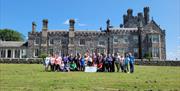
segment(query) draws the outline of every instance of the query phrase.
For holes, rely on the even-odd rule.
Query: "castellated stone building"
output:
[[[130,9],[127,10],[127,14],[123,15],[123,23],[119,27],[115,27],[110,24],[109,18],[106,22],[107,26],[106,29],[94,30],[76,30],[75,26],[75,20],[70,18],[69,23],[69,27],[68,31],[66,30],[54,30],[48,29],[48,20],[46,19],[43,20],[43,24],[42,29],[40,32],[36,32],[36,25],[34,21],[32,24],[32,31],[28,33],[27,50],[27,57],[32,58],[37,57],[42,53],[58,53],[61,55],[65,55],[73,53],[73,54],[78,53],[84,53],[88,50],[91,53],[95,52],[104,53],[104,52],[109,53],[118,53],[123,54],[127,52],[132,52],[135,57],[138,58],[144,58],[145,54],[151,54],[152,58],[154,59],[158,59],[162,60],[166,59],[166,55],[165,34],[165,30],[162,30],[158,24],[152,19],[150,21],[149,16],[150,18],[149,11],[149,7],[144,7],[144,9],[143,13],[138,13],[136,17],[133,15],[133,11],[134,10]]]

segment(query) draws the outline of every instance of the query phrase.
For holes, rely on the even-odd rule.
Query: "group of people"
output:
[[[128,72],[133,73],[134,71],[134,56],[130,53],[126,53],[125,56],[118,53],[113,54],[109,54],[101,53],[103,54],[98,53],[94,53],[91,55],[88,53],[84,53],[86,54],[82,55],[79,53],[77,53],[74,57],[73,54],[71,54],[66,56],[62,56],[62,57],[57,54],[52,54],[46,57],[45,61],[44,62],[45,67],[45,71],[48,71],[50,66],[50,70],[53,71],[67,72],[72,71],[85,71],[85,67],[97,67],[97,72],[115,72],[115,69],[118,73],[121,69],[121,72],[130,73]]]

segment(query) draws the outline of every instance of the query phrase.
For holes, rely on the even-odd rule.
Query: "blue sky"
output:
[[[150,7],[150,20],[152,16],[154,20],[159,24],[161,28],[166,30],[166,41],[167,55],[167,59],[173,59],[177,58],[180,59],[180,0],[0,0],[0,28],[8,28],[16,30],[20,32],[26,36],[27,37],[28,32],[31,31],[31,24],[34,20],[37,24],[37,30],[40,31],[42,27],[42,19],[46,19],[45,18],[49,20],[49,29],[52,30],[68,29],[68,24],[67,26],[66,22],[69,18],[73,18],[77,20],[76,27],[75,25],[76,29],[97,30],[101,27],[105,28],[105,23],[108,18],[111,20],[111,25],[115,26],[119,26],[123,22],[123,18],[122,17],[124,13],[125,15],[128,8],[132,8],[133,10],[133,15],[137,15],[138,12],[143,12],[143,7],[148,6]]]

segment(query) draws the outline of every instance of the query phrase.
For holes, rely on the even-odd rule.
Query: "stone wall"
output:
[[[163,59],[163,61],[155,60],[149,60],[151,61],[144,59],[141,61],[140,59],[136,59],[135,62],[136,65],[141,65],[154,66],[180,66],[180,60],[178,61],[174,61],[168,60],[164,61]]]
[[[22,59],[15,58],[11,59],[13,58],[0,58],[0,63],[5,63],[9,64],[7,63],[21,64],[42,64],[43,62],[44,61],[40,58],[20,58]]]

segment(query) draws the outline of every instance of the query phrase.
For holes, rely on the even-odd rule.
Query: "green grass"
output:
[[[180,91],[180,67],[155,66],[135,66],[135,73],[131,74],[119,73],[116,72],[112,73],[95,73],[75,72],[71,72],[67,73],[61,72],[44,72],[43,66],[39,64],[0,64],[0,91],[89,91],[87,90],[94,91],[122,91],[127,90],[127,91],[131,90],[136,91],[145,91],[143,90],[150,91]]]

